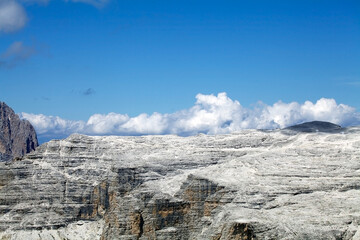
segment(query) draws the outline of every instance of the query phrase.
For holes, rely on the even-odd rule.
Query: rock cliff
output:
[[[23,155],[32,151],[38,146],[38,143],[36,133],[32,125],[26,120],[20,120],[19,116],[9,107],[3,102],[0,102],[0,161],[7,161],[12,159],[13,157],[18,158],[23,156]]]
[[[288,135],[288,130],[264,131],[248,130],[233,134],[210,136],[200,134],[192,137],[162,136],[127,137],[92,137],[80,135],[73,135],[63,140],[54,140],[44,144],[20,160],[0,164],[0,239],[179,239],[211,239],[216,240],[239,239],[360,239],[360,128],[349,128],[337,133],[312,132],[308,133],[296,132]]]

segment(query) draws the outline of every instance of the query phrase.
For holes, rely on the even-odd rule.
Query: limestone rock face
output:
[[[248,130],[228,135],[181,137],[171,136],[117,137],[92,137],[74,134],[65,140],[54,140],[44,144],[20,160],[0,164],[0,239],[170,239],[174,240],[193,239],[233,240],[248,239],[360,239],[360,128],[349,128],[340,133],[328,133],[318,132],[289,134],[284,130],[267,131]]]
[[[36,133],[32,125],[26,120],[20,120],[19,116],[9,107],[3,102],[0,102],[0,161],[7,161],[12,159],[13,157],[18,158],[23,156],[23,155],[32,151],[38,146],[38,143]]]

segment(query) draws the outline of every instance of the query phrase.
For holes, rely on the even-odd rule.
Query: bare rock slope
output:
[[[337,133],[314,132],[306,133],[289,130],[263,131],[249,130],[227,135],[182,137],[171,136],[117,137],[92,137],[74,134],[65,140],[54,140],[42,145],[19,161],[0,163],[0,239],[186,239],[355,239],[360,240],[360,128],[353,127]]]
[[[17,114],[8,106],[4,102],[0,102],[0,161],[6,161],[10,160],[14,157],[16,158],[21,157],[25,154],[30,152],[34,150],[38,145],[36,133],[32,125],[26,120],[21,120]]]

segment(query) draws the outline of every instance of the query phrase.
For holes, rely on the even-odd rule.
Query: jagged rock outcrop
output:
[[[283,130],[269,132],[252,130],[226,135],[209,136],[200,134],[192,137],[162,136],[127,137],[94,137],[75,135],[63,140],[54,140],[42,145],[22,159],[0,164],[0,239],[176,239],[211,239],[215,240],[246,239],[360,239],[360,128],[351,128],[332,134],[319,132],[290,134]]]
[[[23,156],[23,155],[32,151],[38,146],[38,142],[35,130],[28,120],[21,120],[17,114],[8,106],[4,102],[0,102],[0,161],[10,161],[13,157],[18,158]]]

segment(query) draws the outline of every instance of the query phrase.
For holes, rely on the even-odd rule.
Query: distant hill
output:
[[[345,129],[340,126],[329,122],[321,121],[314,121],[310,122],[307,122],[300,124],[292,126],[285,128],[285,130],[290,130],[298,132],[309,132],[307,133],[314,132],[319,132],[334,133],[344,131]]]
[[[32,151],[38,146],[38,142],[36,133],[33,127],[28,120],[21,120],[17,114],[7,105],[3,102],[0,102],[0,161],[6,161],[10,160],[14,157],[22,157],[23,155]]]

